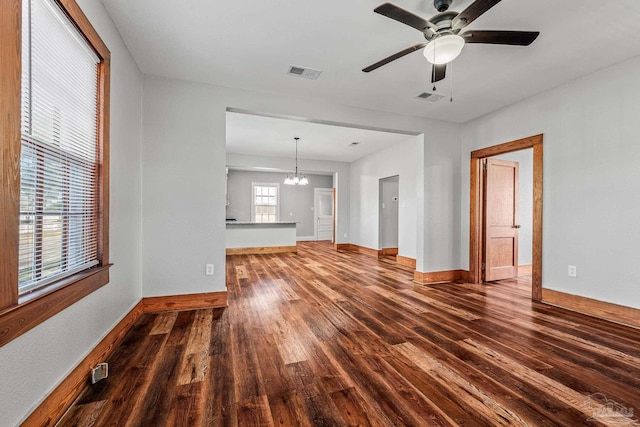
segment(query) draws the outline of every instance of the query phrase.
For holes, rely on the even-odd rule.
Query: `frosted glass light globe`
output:
[[[465,42],[462,36],[450,34],[432,40],[428,43],[423,52],[424,56],[430,63],[439,65],[449,63],[460,54]]]

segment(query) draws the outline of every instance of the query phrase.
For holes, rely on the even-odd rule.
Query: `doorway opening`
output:
[[[315,230],[316,241],[334,241],[334,188],[315,188],[314,193]]]
[[[396,260],[398,253],[399,227],[399,210],[398,206],[399,186],[399,175],[379,179],[379,204],[378,208],[379,228],[378,232],[379,240],[378,245],[379,255],[383,257],[388,257]]]
[[[538,301],[542,299],[542,186],[543,160],[543,135],[534,136],[471,152],[470,177],[470,246],[469,279],[471,283],[482,283],[484,279],[495,280],[501,278],[501,274],[512,275],[514,270],[508,270],[508,262],[502,261],[503,265],[491,272],[487,270],[487,261],[491,262],[497,259],[511,257],[511,263],[518,267],[517,250],[509,249],[514,247],[514,235],[517,239],[518,224],[512,220],[517,219],[517,207],[513,206],[516,210],[516,214],[510,218],[492,199],[487,200],[487,196],[492,197],[486,190],[487,181],[492,177],[486,178],[483,164],[500,163],[500,161],[489,162],[489,158],[531,148],[533,152],[532,177],[531,248],[532,299]],[[514,173],[508,161],[495,166],[499,169],[497,175],[503,182],[502,187],[510,188],[510,184],[505,184]],[[500,218],[496,221],[485,222],[486,212]],[[498,256],[487,254],[487,243],[490,247],[488,251],[495,250]],[[492,230],[491,225],[499,225]],[[492,237],[496,237],[492,247]],[[492,258],[487,260],[487,255]]]

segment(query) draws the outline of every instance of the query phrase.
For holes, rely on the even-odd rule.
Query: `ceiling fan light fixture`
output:
[[[430,63],[438,65],[449,63],[453,60],[460,54],[465,43],[465,41],[461,36],[453,34],[449,34],[437,38],[430,41],[424,49],[423,53],[425,57]]]

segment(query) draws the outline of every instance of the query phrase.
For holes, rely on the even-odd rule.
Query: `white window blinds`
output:
[[[99,60],[88,44],[56,4],[49,0],[23,0],[22,69],[22,130],[19,265],[19,293],[23,294],[51,282],[98,264],[98,159],[97,146]]]

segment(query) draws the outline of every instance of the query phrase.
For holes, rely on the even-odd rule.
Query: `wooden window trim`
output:
[[[109,282],[109,174],[110,82],[110,52],[78,5],[75,0],[55,0],[93,48],[100,59],[98,87],[98,162],[99,168],[97,180],[99,188],[98,219],[98,252],[99,266],[78,273],[23,296],[18,295],[19,204],[20,198],[21,110],[21,46],[22,0],[3,0],[0,4],[0,46],[0,117],[0,215],[0,314],[0,347],[14,339],[103,286]]]

